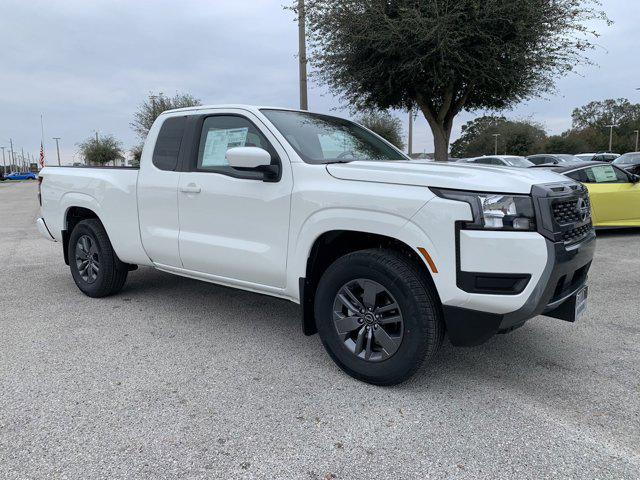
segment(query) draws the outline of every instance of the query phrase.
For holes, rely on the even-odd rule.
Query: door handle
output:
[[[193,184],[191,184],[180,188],[180,191],[184,193],[194,194],[202,192],[200,187]]]

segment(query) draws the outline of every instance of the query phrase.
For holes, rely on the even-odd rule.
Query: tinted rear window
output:
[[[175,171],[177,166],[179,153],[185,128],[186,117],[172,117],[165,120],[160,130],[153,153],[153,163],[158,169],[169,171]]]

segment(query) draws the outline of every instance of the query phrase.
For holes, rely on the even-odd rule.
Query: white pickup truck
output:
[[[140,168],[45,167],[40,174],[41,217],[36,222],[43,236],[62,243],[65,260],[79,289],[92,298],[114,294],[122,288],[128,273],[139,265],[152,266],[165,272],[288,299],[301,305],[303,333],[310,335],[317,332],[330,356],[349,375],[372,384],[389,385],[404,381],[438,350],[446,332],[453,345],[471,346],[518,327],[539,313],[574,322],[586,306],[586,281],[595,246],[588,195],[583,185],[549,171],[414,161],[369,130],[344,119],[298,111],[237,105],[187,108],[165,112],[154,123],[143,150]]]

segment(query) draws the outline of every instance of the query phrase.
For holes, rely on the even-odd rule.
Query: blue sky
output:
[[[16,146],[37,156],[40,139],[40,114],[44,115],[45,145],[48,162],[55,159],[55,143],[51,137],[61,137],[62,162],[71,163],[77,155],[77,144],[98,130],[102,134],[113,134],[128,148],[138,141],[129,125],[137,106],[150,91],[168,93],[189,92],[208,104],[225,103],[249,103],[289,107],[298,107],[297,64],[297,28],[291,13],[283,9],[284,0],[115,0],[107,1],[1,0],[0,14],[0,146],[8,146],[10,136]],[[623,97],[640,104],[640,65],[638,58],[640,47],[640,0],[604,0],[603,8],[614,22],[613,26],[595,25],[603,33],[590,57],[597,66],[581,67],[577,73],[557,81],[557,91],[548,97],[523,103],[505,115],[517,118],[531,118],[544,124],[549,133],[558,133],[569,127],[571,110],[592,100]],[[340,113],[340,103],[320,87],[313,85],[310,91],[310,110]],[[432,151],[432,139],[425,121],[418,119],[414,151]],[[462,113],[455,122],[453,138],[458,137],[462,123],[484,112]],[[407,114],[397,112],[405,123]]]

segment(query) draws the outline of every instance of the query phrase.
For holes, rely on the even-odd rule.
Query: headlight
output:
[[[491,229],[527,231],[535,231],[535,215],[531,197],[523,195],[499,194],[436,189],[430,189],[439,197],[468,203],[471,207],[474,219],[472,223],[467,222],[465,227],[471,229]]]

